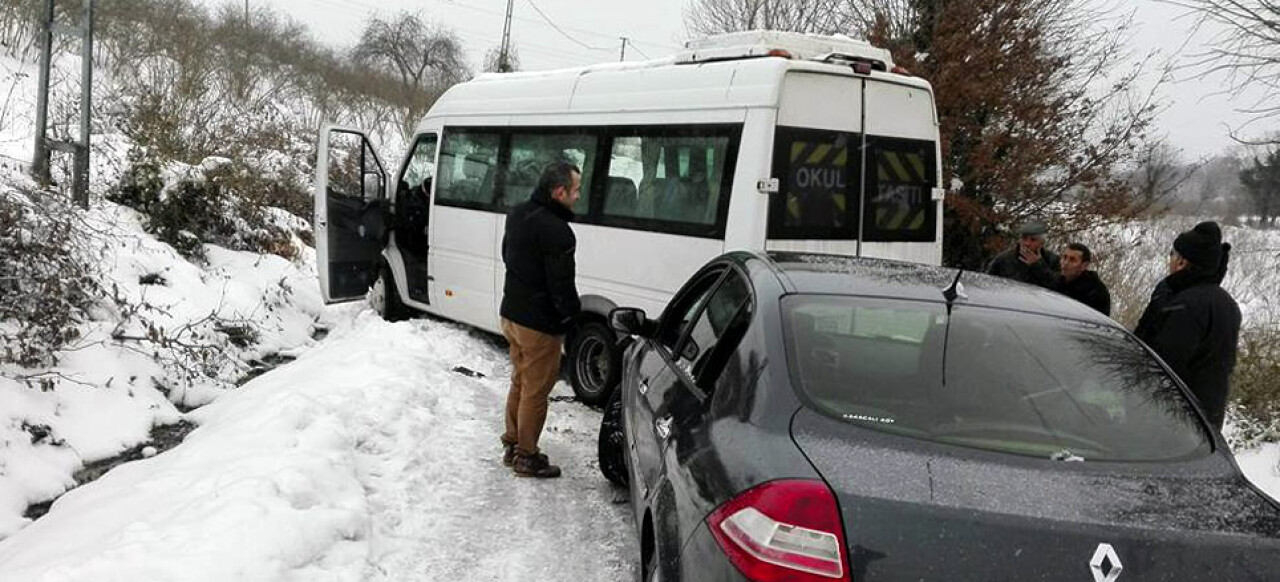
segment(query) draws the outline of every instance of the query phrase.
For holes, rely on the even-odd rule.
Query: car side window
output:
[[[731,270],[704,303],[701,310],[685,329],[683,343],[677,354],[676,365],[686,372],[704,390],[714,385],[714,379],[723,365],[725,350],[735,347],[730,340],[732,333],[750,319],[751,295],[748,284],[740,274]]]
[[[724,269],[714,269],[701,274],[675,297],[664,313],[658,329],[658,340],[669,352],[678,353],[677,344],[714,290],[724,274]]]

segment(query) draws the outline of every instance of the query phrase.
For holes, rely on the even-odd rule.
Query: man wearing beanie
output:
[[[1048,288],[1054,285],[1059,268],[1059,259],[1056,254],[1044,248],[1047,228],[1043,222],[1032,221],[1022,224],[1018,230],[1019,238],[1018,244],[996,256],[988,266],[986,273]]]
[[[1219,285],[1225,277],[1231,246],[1223,243],[1221,229],[1216,222],[1203,222],[1175,238],[1169,260],[1169,275],[1156,287],[1135,331],[1136,335],[1150,346],[1174,371],[1198,399],[1208,418],[1217,428],[1222,429],[1229,393],[1229,378],[1235,364],[1241,315],[1237,302]]]

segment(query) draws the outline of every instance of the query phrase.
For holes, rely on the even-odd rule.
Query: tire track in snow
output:
[[[639,553],[628,505],[613,505],[614,491],[599,473],[595,459],[595,446],[600,414],[576,402],[553,400],[540,446],[565,473],[555,480],[520,479],[501,463],[499,437],[510,369],[504,351],[454,325],[430,320],[412,323],[430,349],[421,356],[425,367],[434,367],[421,393],[409,394],[379,434],[370,436],[360,447],[373,521],[368,579],[379,581],[423,580],[516,581],[556,579],[604,581],[632,580]],[[485,374],[486,378],[472,378],[450,371],[460,365]],[[552,396],[571,396],[571,390],[562,381]]]

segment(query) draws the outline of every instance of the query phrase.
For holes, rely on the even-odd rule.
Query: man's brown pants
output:
[[[503,318],[500,326],[510,346],[510,357],[513,368],[510,388],[506,405],[506,429],[501,439],[504,444],[515,444],[518,452],[525,455],[533,455],[539,452],[537,444],[546,421],[549,394],[558,379],[560,368],[562,337],[546,334],[520,325]]]

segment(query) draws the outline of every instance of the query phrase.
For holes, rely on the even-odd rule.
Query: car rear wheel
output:
[[[601,472],[605,478],[615,485],[624,488],[628,486],[629,480],[624,454],[625,438],[622,409],[621,390],[614,389],[604,409],[598,440],[598,462]]]
[[[591,321],[579,326],[573,336],[569,351],[570,379],[575,394],[580,401],[593,406],[600,406],[606,403],[610,394],[618,384],[621,358],[618,351],[616,335],[603,322]]]

